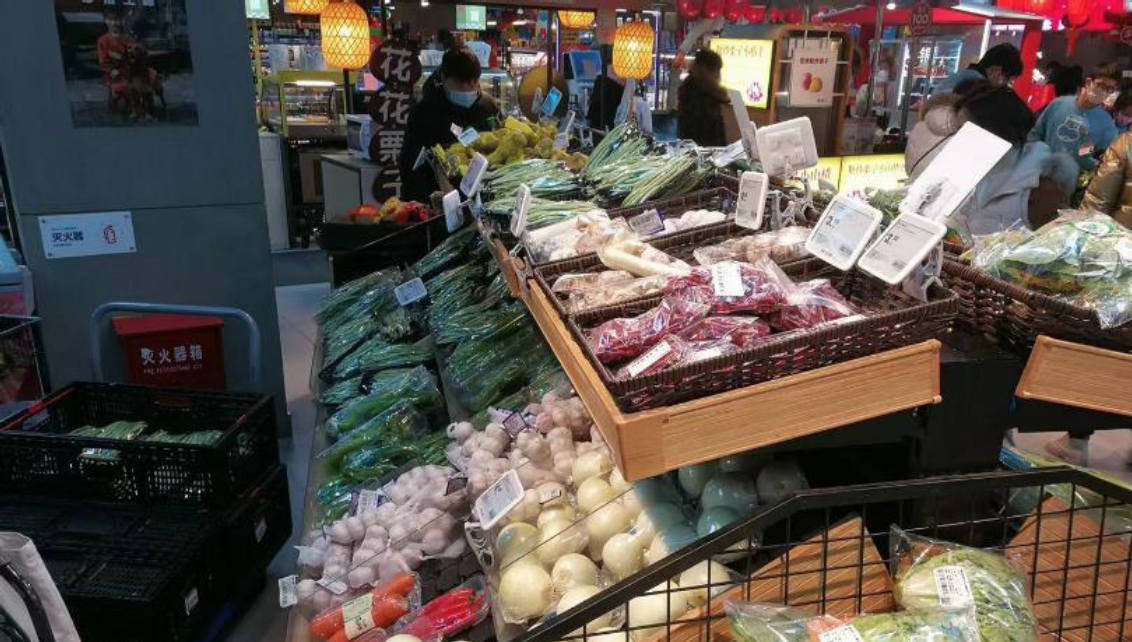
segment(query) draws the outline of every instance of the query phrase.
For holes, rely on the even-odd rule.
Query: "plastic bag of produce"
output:
[[[331,318],[340,314],[352,305],[366,292],[382,284],[400,281],[400,270],[394,267],[379,271],[349,282],[332,291],[323,301],[322,306],[315,316],[316,322],[321,325]]]
[[[729,314],[739,312],[759,314],[771,314],[786,302],[787,294],[794,288],[794,284],[778,266],[769,260],[764,259],[755,264],[725,261],[706,268],[702,267],[694,269],[689,276],[671,279],[665,287],[666,294],[703,302],[710,305],[712,314]]]
[[[321,325],[323,331],[327,336],[335,334],[345,325],[359,318],[368,317],[380,318],[397,305],[393,291],[403,281],[403,276],[400,271],[382,271],[382,278],[377,283],[367,290],[348,307],[340,313],[325,320]]]
[[[482,576],[477,575],[461,585],[428,602],[404,620],[399,633],[413,636],[424,642],[438,642],[445,638],[451,638],[464,631],[471,628],[487,617],[490,612],[490,597],[487,585]]]
[[[428,430],[428,421],[409,401],[399,401],[393,406],[371,418],[319,454],[319,458],[326,459],[333,470],[338,470],[346,456],[357,450],[371,446],[379,440],[407,440]]]
[[[360,346],[337,364],[332,364],[329,377],[324,375],[324,380],[336,381],[349,378],[368,372],[396,368],[414,367],[434,361],[433,349],[424,341],[413,344],[405,343],[391,344],[376,336]]]
[[[635,280],[637,277],[627,271],[619,270],[608,270],[597,272],[569,273],[559,276],[552,285],[552,292],[563,294],[568,294],[576,292],[587,292],[625,283]]]
[[[323,343],[324,350],[323,363],[333,363],[338,361],[376,333],[380,325],[380,321],[374,317],[367,315],[350,321],[338,327],[336,331],[325,335]]]
[[[501,306],[497,309],[480,310],[475,306],[463,309],[453,314],[436,317],[432,327],[434,340],[439,345],[447,345],[489,336],[504,327],[526,323],[526,313],[520,304],[514,303]]]
[[[974,608],[981,640],[985,642],[1034,642],[1038,639],[1036,621],[1022,575],[1001,554],[910,534],[894,526],[891,533],[895,583],[894,594],[897,604],[908,609],[927,609],[931,608],[962,609]]]
[[[727,239],[717,244],[698,248],[692,253],[700,265],[707,266],[724,261],[740,261],[754,263],[765,257],[780,264],[805,258],[810,254],[803,247],[812,229],[806,227],[790,226],[776,231]]]
[[[441,405],[443,400],[434,377],[425,367],[419,366],[415,368],[368,373],[357,379],[357,394],[363,394],[330,417],[325,424],[328,436],[335,440],[355,429],[374,416],[403,400],[422,410]]]
[[[842,618],[826,615],[808,617],[802,612],[791,607],[728,601],[724,607],[738,642],[980,642],[970,609],[955,610],[929,609],[911,610],[895,613],[861,615],[853,618]]]
[[[454,264],[473,250],[476,243],[480,242],[480,237],[473,226],[469,226],[453,234],[412,266],[413,272],[423,279],[428,279]]]
[[[635,278],[629,281],[611,284],[605,287],[589,290],[571,292],[563,307],[569,312],[575,313],[606,306],[619,304],[643,297],[660,293],[663,289],[669,278],[665,276],[652,276],[648,277]]]
[[[771,325],[782,331],[800,330],[811,328],[824,323],[852,316],[856,313],[853,307],[832,285],[828,279],[816,279],[798,284],[788,292],[786,301],[775,315],[770,317]]]
[[[759,340],[771,334],[771,328],[768,323],[757,317],[725,316],[710,316],[701,320],[681,333],[682,338],[695,342],[716,341],[727,341],[741,348],[749,347]]]
[[[599,360],[605,363],[614,362],[637,357],[669,334],[677,334],[707,316],[711,309],[711,303],[679,295],[664,297],[659,304],[646,312],[635,317],[612,319],[589,331],[587,341]]]
[[[690,344],[679,336],[674,334],[668,334],[639,356],[617,370],[616,375],[618,379],[628,379],[652,374],[684,362],[694,349]]]
[[[639,277],[650,276],[683,276],[688,274],[691,268],[688,264],[666,253],[640,241],[619,239],[599,247],[596,251],[603,264],[612,269],[626,271]]]

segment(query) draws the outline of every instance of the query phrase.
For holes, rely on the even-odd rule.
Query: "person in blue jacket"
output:
[[[950,93],[954,91],[956,87],[965,82],[985,80],[998,87],[1007,86],[1023,72],[1023,64],[1019,50],[1012,43],[1002,43],[988,49],[979,61],[956,73],[946,78],[933,88],[932,94]]]
[[[1075,159],[1082,171],[1093,171],[1097,164],[1097,159],[1119,134],[1113,119],[1104,108],[1104,104],[1119,87],[1119,74],[1114,66],[1102,66],[1087,75],[1084,84],[1076,95],[1058,97],[1044,109],[1029,136],[1030,141],[1045,141],[1052,149],[1066,152]]]

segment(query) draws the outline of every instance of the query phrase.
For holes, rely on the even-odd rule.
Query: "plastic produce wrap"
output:
[[[551,289],[553,293],[566,294],[578,292],[586,292],[603,289],[614,285],[618,285],[632,281],[636,279],[634,275],[626,271],[616,270],[607,270],[599,272],[568,273],[560,276],[556,279]]]
[[[488,336],[505,326],[523,323],[526,317],[523,307],[516,302],[493,309],[481,309],[475,305],[446,316],[438,316],[432,321],[433,336],[437,345],[449,345]]]
[[[631,237],[632,233],[622,219],[611,221],[603,210],[593,210],[576,215],[557,223],[526,232],[523,239],[534,263],[540,263],[574,257],[585,253],[592,252],[612,238]]]
[[[1000,554],[910,534],[894,526],[892,530],[892,541],[895,578],[894,596],[898,604],[907,609],[926,609],[935,608],[967,610],[973,607],[981,640],[988,642],[1034,642],[1038,639],[1037,624],[1022,575]]]
[[[649,375],[685,361],[694,350],[688,342],[676,335],[670,334],[663,338],[637,358],[621,367],[616,373],[617,378],[626,379]]]
[[[782,331],[801,330],[856,314],[853,308],[832,285],[828,279],[817,279],[798,284],[788,292],[786,302],[775,315],[771,316],[771,324]]]
[[[394,267],[375,272],[347,283],[331,292],[323,301],[322,306],[315,316],[316,323],[322,325],[332,318],[338,316],[344,312],[360,299],[365,293],[376,287],[394,287],[400,282],[401,276],[399,268]]]
[[[410,616],[409,620],[400,628],[400,633],[414,636],[423,642],[438,642],[445,638],[450,638],[474,626],[490,614],[490,597],[487,585],[482,576],[477,575],[461,585],[430,601]]]
[[[640,277],[653,276],[685,276],[692,270],[686,263],[648,245],[639,241],[625,240],[616,240],[597,249],[597,253],[603,264],[614,270],[623,270]]]
[[[912,610],[895,613],[860,615],[854,618],[839,618],[827,615],[808,617],[802,612],[790,607],[729,601],[724,606],[737,642],[838,642],[849,641],[872,642],[979,642],[974,627],[973,617],[969,609],[954,611],[935,609]]]
[[[728,260],[754,263],[765,257],[780,264],[808,257],[804,244],[812,230],[806,227],[790,226],[775,231],[739,237],[729,238],[717,244],[695,249],[693,255],[700,265],[706,266]]]
[[[380,321],[374,317],[367,315],[350,321],[338,327],[337,331],[332,334],[325,335],[323,344],[324,348],[323,363],[334,363],[341,360],[346,354],[360,346],[363,342],[376,334],[380,325]]]
[[[637,277],[627,281],[613,283],[603,287],[589,290],[579,290],[570,292],[564,306],[567,312],[576,313],[601,307],[613,305],[660,293],[670,277],[662,276]]]
[[[330,607],[317,615],[311,622],[311,632],[317,639],[329,642],[343,642],[353,640],[374,629],[390,627],[415,607],[420,601],[419,588],[415,574],[408,573],[396,577],[390,581],[382,584],[344,604]]]
[[[381,317],[396,306],[396,300],[393,291],[400,284],[404,277],[400,270],[384,270],[378,273],[382,277],[347,307],[339,313],[324,319],[320,325],[326,336],[333,336],[345,325],[359,318],[366,317]]]
[[[469,226],[453,234],[413,265],[413,271],[423,279],[428,279],[464,258],[473,248],[475,244],[480,242],[480,237],[473,226]]]
[[[329,467],[333,470],[338,470],[347,456],[358,450],[375,446],[380,440],[408,440],[427,431],[428,427],[427,419],[408,401],[399,401],[395,405],[373,417],[319,454],[319,458],[326,459]]]
[[[739,312],[759,314],[771,314],[786,302],[787,293],[794,287],[789,278],[771,261],[765,259],[755,264],[734,262],[725,262],[708,267],[695,268],[687,277],[670,279],[665,288],[666,294],[710,304],[712,314],[729,314]]]
[[[728,215],[719,211],[698,209],[685,212],[678,217],[665,218],[663,221],[664,229],[651,236],[679,232],[727,221]]]
[[[526,368],[522,356],[531,353],[540,342],[532,327],[523,323],[514,331],[503,334],[496,334],[480,339],[466,341],[460,344],[450,357],[448,371],[458,397],[473,414],[478,412],[520,387],[525,379]]]
[[[419,366],[415,368],[372,373],[358,379],[357,394],[364,394],[338,411],[326,421],[327,436],[335,440],[349,433],[373,417],[403,400],[419,409],[425,409],[443,404],[443,400],[434,377],[426,368]]]
[[[988,244],[975,259],[974,264],[997,277],[1095,311],[1102,328],[1118,327],[1132,319],[1132,233],[1106,215],[1067,215],[1039,229],[1026,239],[1012,244],[1009,236],[999,243]]]
[[[682,296],[665,296],[657,306],[636,317],[612,319],[589,331],[587,340],[598,359],[604,363],[615,362],[638,356],[669,334],[677,334],[707,316],[711,309],[711,303]]]
[[[745,348],[755,344],[758,340],[771,335],[771,328],[768,323],[757,317],[725,316],[708,316],[685,330],[680,335],[685,339],[696,342],[713,341],[727,341],[740,348]]]
[[[353,377],[363,373],[394,368],[402,368],[418,366],[433,361],[434,355],[432,348],[424,342],[413,344],[404,343],[398,344],[387,343],[379,337],[375,337],[359,347],[344,359],[334,368],[331,379],[335,381]]]

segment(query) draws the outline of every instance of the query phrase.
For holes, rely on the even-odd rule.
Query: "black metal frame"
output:
[[[742,559],[726,564],[741,577],[750,578],[762,562],[781,557],[794,546],[813,541],[815,534],[823,538],[821,597],[817,601],[793,606],[816,606],[824,613],[829,598],[826,593],[825,572],[855,567],[832,567],[826,558],[830,541],[828,530],[849,514],[862,518],[860,567],[865,564],[863,554],[865,539],[888,540],[888,524],[896,524],[906,531],[974,546],[1003,549],[1016,526],[1036,514],[1039,527],[1044,516],[1069,514],[1068,539],[1043,541],[1039,532],[1032,544],[1035,570],[1039,547],[1065,544],[1065,565],[1039,574],[1061,573],[1061,602],[1091,599],[1124,595],[1119,622],[1096,622],[1092,612],[1088,635],[1091,640],[1093,627],[1119,626],[1119,640],[1132,634],[1132,609],[1128,609],[1132,562],[1132,521],[1113,533],[1108,517],[1117,505],[1132,510],[1132,490],[1075,469],[1061,467],[1022,472],[996,472],[883,483],[805,491],[696,542],[660,562],[611,587],[594,598],[527,631],[520,642],[553,642],[559,640],[587,640],[595,631],[581,631],[585,623],[616,609],[629,607],[629,600],[648,593],[667,593],[670,604],[673,592],[708,589],[711,594],[703,614],[692,617],[670,617],[659,628],[651,624],[631,630],[666,628],[670,640],[673,627],[702,621],[709,632],[698,639],[711,639],[711,626],[729,626],[714,594],[717,589],[743,585],[745,597],[750,597],[750,581],[712,577],[709,569],[707,584],[677,588],[667,583],[703,560],[733,557],[738,544]],[[1069,548],[1090,540],[1098,540],[1092,595],[1066,597],[1069,571],[1083,568],[1069,565]],[[1102,566],[1100,543],[1116,539],[1127,547],[1123,589],[1101,593],[1097,592],[1099,570]],[[1100,536],[1079,537],[1073,529],[1074,516],[1086,511],[1100,512]],[[1009,514],[1008,493],[1026,489],[1036,490],[1039,501],[1035,510]],[[1074,499],[1066,510],[1050,511],[1042,502],[1050,489],[1065,483]],[[1102,497],[1100,506],[1077,503],[1078,490],[1090,491]],[[787,560],[783,573],[760,578],[783,580],[787,596],[792,574]],[[1046,631],[1057,635],[1084,627],[1066,626],[1063,608],[1056,630]],[[863,593],[864,571],[857,575],[856,607],[870,594]],[[891,561],[887,546],[876,546],[887,569]],[[1036,573],[1031,571],[1026,579],[1033,600]],[[751,539],[766,536],[763,544],[755,546]],[[653,632],[634,641],[652,640]],[[808,526],[817,530],[795,535]]]

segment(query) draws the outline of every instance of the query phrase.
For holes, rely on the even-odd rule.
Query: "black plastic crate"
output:
[[[437,216],[423,222],[403,227],[395,232],[345,251],[329,251],[329,257],[332,287],[337,287],[347,282],[387,267],[411,265],[419,260],[449,236],[445,216]]]
[[[291,536],[293,527],[287,475],[284,467],[276,467],[258,484],[254,487],[226,517],[224,526],[226,543],[225,548],[230,561],[228,566],[234,574],[233,585],[237,585],[249,575],[263,572]]]
[[[0,429],[0,486],[7,490],[76,498],[126,501],[171,502],[230,507],[242,493],[278,463],[273,405],[270,396],[246,393],[176,390],[130,385],[76,382],[5,422]],[[83,426],[103,426],[118,420],[147,421],[150,431],[162,429],[175,434],[211,429],[224,432],[218,443],[209,446],[77,437],[67,434]],[[111,449],[117,453],[109,460],[97,460],[83,453],[88,449]]]

